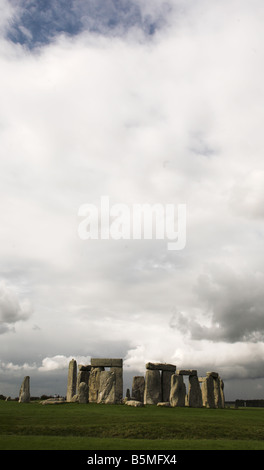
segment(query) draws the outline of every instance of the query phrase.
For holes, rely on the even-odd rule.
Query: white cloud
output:
[[[0,256],[3,270],[11,285],[24,286],[34,306],[34,314],[27,316],[27,307],[19,300],[4,298],[3,350],[8,343],[11,350],[23,351],[21,361],[30,364],[35,353],[42,372],[65,368],[70,358],[77,356],[124,356],[126,368],[142,368],[147,360],[162,360],[192,367],[216,366],[226,371],[226,362],[217,360],[232,353],[232,366],[238,361],[242,368],[240,375],[251,375],[254,353],[260,365],[262,345],[258,334],[262,334],[263,221],[263,136],[263,94],[262,25],[263,7],[261,2],[229,2],[177,2],[177,9],[170,14],[169,24],[146,43],[136,30],[125,37],[108,38],[86,32],[74,38],[60,37],[53,43],[33,53],[2,40],[0,88],[1,177],[2,197],[0,202],[1,214]],[[168,253],[166,242],[144,241],[81,241],[77,235],[79,206],[86,202],[98,204],[102,194],[108,194],[112,203],[187,203],[187,247],[180,253]],[[240,351],[249,357],[245,368],[239,361]],[[16,321],[16,343],[9,333]],[[144,9],[155,9],[160,7],[144,1]],[[4,361],[16,364],[14,353]],[[18,320],[27,317],[28,322],[17,324]]]
[[[32,313],[32,307],[30,301],[27,299],[20,300],[15,290],[12,286],[7,286],[5,281],[1,281],[0,284],[0,333],[3,332],[9,331],[15,323],[19,321],[23,321],[28,319]]]

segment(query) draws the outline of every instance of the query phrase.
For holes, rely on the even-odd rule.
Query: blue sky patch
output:
[[[128,0],[22,0],[18,2],[15,0],[9,0],[17,9],[17,14],[11,23],[7,35],[8,39],[15,43],[19,43],[31,48],[35,46],[44,45],[51,41],[59,34],[64,33],[73,36],[85,31],[89,31],[107,35],[118,35],[123,34],[132,27],[138,27],[147,35],[153,35],[158,28],[159,29],[164,21],[164,17],[154,18],[147,14],[143,14],[138,3]]]

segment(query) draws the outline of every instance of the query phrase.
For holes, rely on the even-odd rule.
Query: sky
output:
[[[133,375],[144,375],[146,361],[174,363],[178,369],[195,368],[202,377],[207,371],[217,371],[224,381],[226,400],[264,398],[264,225],[264,133],[264,50],[264,6],[262,0],[68,0],[0,0],[0,211],[0,394],[17,396],[24,376],[31,376],[31,395],[66,393],[68,364],[71,358],[88,365],[91,357],[121,357],[124,361],[124,389],[131,387]],[[182,250],[168,251],[166,239],[83,240],[78,236],[79,209],[84,203],[99,206],[102,195],[108,195],[111,204],[123,204],[131,208],[133,204],[185,204],[187,209],[186,246]]]

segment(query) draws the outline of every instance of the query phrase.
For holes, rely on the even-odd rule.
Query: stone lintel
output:
[[[197,376],[197,370],[185,369],[187,370],[181,369],[183,370],[177,370],[176,373],[178,375],[196,376]]]
[[[121,359],[103,358],[91,358],[91,367],[118,367],[122,368],[123,366],[123,360]]]
[[[79,371],[90,371],[91,369],[91,365],[85,365],[79,364],[78,367]]]
[[[218,378],[219,376],[220,375],[216,372],[207,372],[206,375],[208,376],[212,376],[214,378]]]
[[[176,366],[171,364],[163,363],[154,363],[148,362],[146,365],[146,369],[151,370],[155,370],[170,371],[175,372],[176,370]]]

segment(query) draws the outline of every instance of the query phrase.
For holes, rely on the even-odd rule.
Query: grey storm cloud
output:
[[[193,303],[199,310],[203,312],[203,318],[207,319],[207,322],[201,322],[194,313],[193,317],[187,312],[177,312],[173,314],[170,320],[170,327],[180,329],[184,334],[188,334],[195,340],[200,340],[204,339],[218,342],[223,341],[233,343],[240,341],[247,341],[254,342],[263,341],[264,337],[264,297],[263,286],[264,276],[262,272],[237,272],[229,266],[219,266],[215,264],[206,268],[206,273],[200,274],[193,288],[194,296]]]
[[[8,331],[13,328],[14,324],[19,321],[23,321],[27,320],[30,316],[32,312],[32,307],[30,303],[27,299],[20,300],[18,296],[12,287],[7,287],[5,283],[1,281],[0,286],[0,334]]]
[[[227,378],[264,378],[262,364],[264,347],[263,288],[263,104],[263,1],[193,0],[54,1],[2,0],[0,7],[0,52],[1,220],[0,243],[1,276],[0,301],[1,341],[0,359],[11,374],[30,371],[55,380],[58,369],[66,371],[68,358],[98,356],[123,357],[126,370],[143,372],[146,361],[173,362],[178,366],[217,371]],[[187,243],[183,251],[169,253],[166,240],[82,240],[78,237],[79,207],[84,203],[100,204],[101,195],[108,195],[111,203],[187,204]]]

